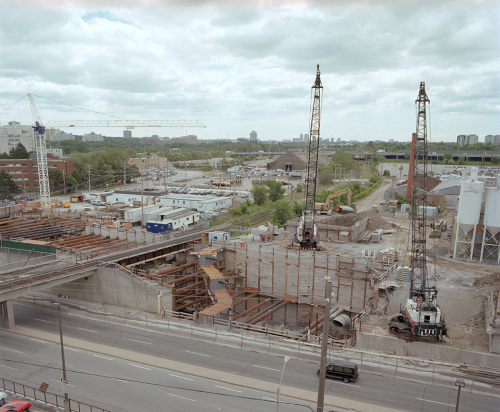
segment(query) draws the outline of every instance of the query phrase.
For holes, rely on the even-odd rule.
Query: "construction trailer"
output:
[[[169,194],[169,195],[156,198],[156,203],[166,206],[180,207],[198,211],[199,212],[214,211],[230,207],[232,206],[232,199],[229,197],[209,197],[200,195],[178,194]]]
[[[199,222],[200,216],[199,212],[190,211],[184,208],[180,208],[161,213],[157,215],[157,219],[154,221],[150,221],[146,222],[146,227],[148,231],[157,233],[166,232],[174,230],[181,228],[186,228],[190,225]],[[161,226],[154,226],[159,224]]]
[[[160,211],[161,207],[160,205],[149,205],[149,206],[130,208],[124,210],[124,221],[131,223],[137,223],[142,221],[143,217],[147,215],[155,212]]]

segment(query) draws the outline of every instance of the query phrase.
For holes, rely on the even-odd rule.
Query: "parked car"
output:
[[[32,405],[29,401],[21,400],[13,400],[0,407],[0,412],[29,412],[29,410]]]
[[[2,392],[0,392],[0,406],[4,405],[6,402],[6,393]]]
[[[351,380],[355,380],[359,377],[357,364],[350,362],[339,360],[332,360],[327,364],[326,369],[326,377],[338,378],[342,380],[347,383]],[[319,375],[320,371],[318,368],[317,374]]]

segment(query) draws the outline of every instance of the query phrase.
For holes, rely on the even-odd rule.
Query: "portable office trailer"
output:
[[[146,228],[148,232],[157,233],[167,233],[172,231],[173,230],[173,226],[171,222],[153,221],[147,221],[146,224]]]
[[[152,205],[148,206],[140,207],[125,209],[124,212],[124,221],[127,222],[134,223],[141,222],[143,214],[143,212],[145,216],[147,213],[151,213],[160,209],[160,206],[156,205]]]
[[[230,207],[232,203],[231,198],[225,197],[211,197],[199,195],[181,194],[169,194],[169,195],[156,198],[156,204],[161,204],[167,206],[186,208],[191,210],[195,210],[199,212],[219,210],[225,208]]]
[[[187,227],[192,224],[199,222],[200,214],[197,212],[189,211],[183,210],[185,211],[174,211],[175,213],[160,214],[160,223],[166,223],[164,224],[172,223],[172,230],[174,230]]]
[[[158,208],[157,210],[148,210],[144,212],[143,224],[146,224],[146,222],[151,221],[156,221],[158,220],[158,216],[162,214],[162,213],[166,213],[172,211],[173,209],[172,207],[157,205],[155,205],[159,207]]]

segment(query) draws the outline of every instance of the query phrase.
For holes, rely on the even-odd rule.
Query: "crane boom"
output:
[[[37,157],[38,177],[40,193],[41,208],[46,211],[51,210],[50,197],[50,189],[48,171],[46,151],[45,129],[31,94],[28,94],[34,125],[33,127],[34,131],[35,148]]]
[[[319,151],[319,144],[321,113],[323,87],[321,81],[319,65],[318,63],[315,82],[311,88],[311,114],[308,153],[307,174],[305,182],[306,186],[306,198],[302,224],[298,229],[296,236],[296,240],[300,243],[301,248],[317,249],[317,229],[315,225],[315,202],[316,188],[317,170]]]
[[[136,127],[200,127],[205,128],[207,127],[197,120],[60,120],[58,121],[51,121],[46,124],[47,127],[123,127],[131,130]]]

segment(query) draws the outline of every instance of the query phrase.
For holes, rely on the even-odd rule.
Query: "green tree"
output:
[[[281,227],[283,227],[286,222],[291,219],[290,205],[285,201],[281,201],[283,202],[278,202],[275,207],[275,209],[272,215],[271,216],[271,221],[273,225],[277,225]]]
[[[283,198],[286,190],[283,186],[282,182],[272,179],[268,179],[264,182],[268,189],[268,196],[271,201],[271,202],[275,202]]]
[[[297,184],[296,188],[296,192],[299,193],[301,193],[303,189],[302,185],[300,184],[301,183]],[[492,160],[493,162],[493,159]]]
[[[400,181],[401,179],[402,172],[404,168],[402,165],[399,167],[400,175]]]
[[[293,201],[293,208],[292,206],[293,212],[293,217],[300,217],[305,209],[305,202],[299,202],[295,201],[294,203]]]
[[[460,165],[464,165],[465,163],[465,157],[459,157],[457,163]]]
[[[9,174],[2,170],[0,173],[0,199],[6,199],[11,197],[22,192],[21,187],[16,184],[13,179]]]
[[[267,198],[268,193],[268,189],[266,186],[262,185],[255,185],[250,191],[252,195],[254,202],[259,206],[264,204]]]
[[[9,153],[9,157],[12,159],[29,159],[29,154],[25,147],[22,143],[18,143],[18,145],[14,148],[10,149]]]
[[[452,159],[452,154],[450,153],[444,153],[443,156],[443,163],[447,162]]]
[[[383,176],[390,177],[391,175],[390,171],[388,170],[384,170],[383,175]]]
[[[411,154],[410,152],[406,152],[404,156],[405,160],[409,160],[411,155]]]
[[[500,158],[496,156],[491,156],[491,163],[496,165],[500,163]]]
[[[200,170],[205,172],[209,172],[214,170],[215,169],[214,166],[210,165],[210,163],[209,162],[205,162],[200,166]]]
[[[331,171],[329,170],[322,170],[318,175],[318,180],[320,184],[325,185],[330,184],[332,181],[333,175]]]
[[[374,150],[374,143],[373,141],[369,141],[366,145],[366,147],[365,145],[366,150]]]
[[[55,192],[61,190],[63,187],[64,179],[63,174],[60,170],[56,169],[49,169],[48,171],[49,179],[49,183],[51,192]]]
[[[348,152],[344,151],[338,151],[332,156],[330,165],[329,166],[331,170],[336,167],[341,167],[346,169],[349,170],[353,169],[355,167],[356,163],[352,154]]]

